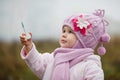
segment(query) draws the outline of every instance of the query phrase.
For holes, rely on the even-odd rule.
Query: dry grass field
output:
[[[20,57],[20,54],[19,54],[22,47],[23,46],[19,43],[21,42],[19,42],[14,41],[10,43],[0,42],[0,80],[39,80],[31,71]],[[102,56],[101,55],[102,65],[105,75],[105,80],[120,80],[120,39],[119,37],[116,37],[112,38],[112,39],[109,44],[105,44],[105,46],[107,50],[107,51],[106,55]],[[37,46],[38,51],[43,52],[41,53],[47,52],[51,52],[60,45],[56,42],[47,40],[45,41],[34,41],[36,46]]]

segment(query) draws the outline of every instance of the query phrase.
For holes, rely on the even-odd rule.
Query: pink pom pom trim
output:
[[[105,42],[109,42],[110,41],[110,37],[106,32],[105,34],[101,36],[101,41]]]
[[[102,46],[103,47],[99,47],[97,51],[99,55],[104,55],[106,53],[106,49]]]

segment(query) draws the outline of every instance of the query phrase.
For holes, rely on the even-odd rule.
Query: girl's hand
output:
[[[21,37],[20,35],[20,39],[21,43],[25,46],[25,49],[24,49],[27,54],[31,49],[32,47],[32,33],[29,33],[31,37],[30,39],[26,39],[26,34],[24,33],[22,33]]]

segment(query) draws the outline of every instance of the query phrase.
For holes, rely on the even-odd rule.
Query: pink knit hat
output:
[[[104,55],[106,52],[106,50],[103,46],[104,41],[105,42],[109,42],[110,38],[109,34],[106,31],[106,26],[108,26],[108,22],[105,20],[104,20],[103,16],[104,18],[104,10],[99,9],[94,12],[96,13],[90,14],[84,14],[74,15],[64,20],[63,26],[66,25],[67,25],[72,28],[77,36],[78,40],[74,46],[72,47],[75,48],[90,48],[95,49],[98,44],[100,44],[99,48],[98,49],[98,54],[100,55]]]

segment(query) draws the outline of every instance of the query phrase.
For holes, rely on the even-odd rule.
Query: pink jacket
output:
[[[51,53],[48,53],[40,54],[37,50],[34,44],[33,43],[33,48],[31,50],[28,54],[28,55],[25,56],[24,53],[24,47],[22,48],[21,53],[20,53],[23,60],[25,60],[25,61],[29,67],[40,79],[45,80],[50,80],[52,72],[54,60],[53,53],[49,54]],[[92,55],[88,57],[81,62],[77,64],[70,69],[70,80],[104,80],[104,75],[103,71],[101,67],[101,63],[100,58],[98,55]],[[61,72],[62,73],[57,73],[59,74],[63,73]]]

